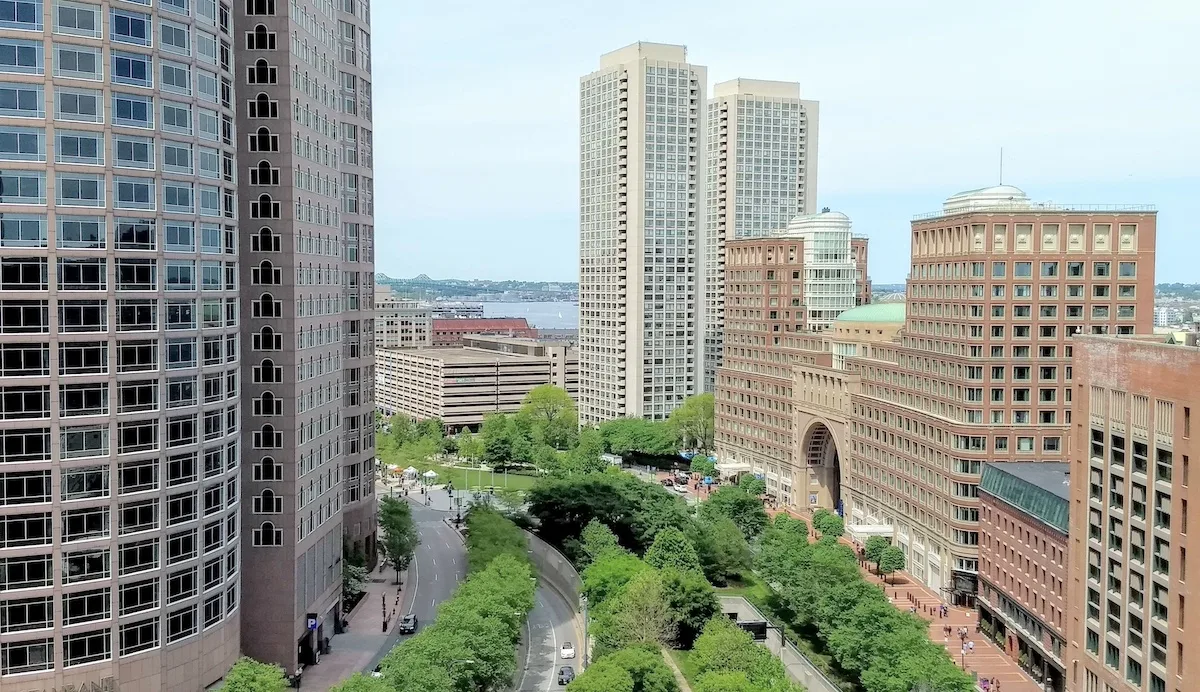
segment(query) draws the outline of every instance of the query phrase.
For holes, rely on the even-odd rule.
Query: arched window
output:
[[[248,113],[250,118],[278,118],[278,102],[269,98],[266,94],[261,93],[248,103]]]
[[[280,481],[283,479],[282,466],[274,461],[272,456],[263,456],[259,464],[254,465],[254,472],[253,476],[255,481]]]
[[[263,293],[259,299],[252,304],[252,316],[256,318],[276,318],[281,317],[282,309],[282,302],[276,301],[270,293]]]
[[[261,493],[253,498],[253,512],[256,514],[281,514],[283,501],[281,497],[277,496],[274,491],[268,488],[263,490]]]
[[[279,203],[273,201],[272,197],[265,193],[260,195],[257,201],[251,202],[251,218],[280,218],[281,209]]]
[[[278,136],[271,133],[268,127],[262,126],[257,129],[255,133],[251,134],[249,138],[250,151],[255,152],[274,152],[278,151]]]
[[[253,350],[262,351],[274,351],[282,349],[282,335],[277,333],[269,326],[265,326],[257,333],[253,335],[253,342],[252,346]]]
[[[274,267],[271,261],[267,260],[263,260],[258,266],[251,268],[251,283],[255,285],[281,285],[281,281],[282,273],[280,269]]]
[[[269,31],[265,25],[260,24],[255,26],[254,30],[246,33],[247,45],[248,50],[276,50],[276,33]]]
[[[247,79],[249,84],[263,84],[268,85],[277,83],[277,69],[269,64],[265,59],[261,58],[255,61],[254,65],[247,68]]]
[[[250,181],[252,185],[278,185],[280,178],[279,169],[272,167],[268,161],[262,159],[255,167],[250,170]]]
[[[265,521],[257,528],[253,530],[253,545],[269,547],[272,546],[279,546],[283,544],[283,530],[277,529],[273,523],[269,521]]]
[[[280,237],[276,234],[268,227],[261,227],[259,232],[251,237],[251,250],[255,252],[280,252]]]

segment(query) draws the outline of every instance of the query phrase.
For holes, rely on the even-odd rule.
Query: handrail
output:
[[[1000,203],[980,204],[976,206],[968,205],[959,208],[921,213],[913,216],[911,220],[916,221],[967,214],[994,212],[1017,213],[1025,212],[1034,214],[1048,212],[1073,213],[1102,212],[1121,212],[1140,213],[1157,212],[1156,206],[1148,204],[1138,205],[1096,204],[1056,204],[1051,202],[1041,203],[1022,202],[1018,203]]]

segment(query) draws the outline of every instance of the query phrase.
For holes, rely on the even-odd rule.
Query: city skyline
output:
[[[576,78],[594,68],[594,56],[639,39],[682,44],[710,69],[708,88],[729,78],[754,77],[799,82],[803,93],[822,101],[821,177],[816,204],[844,211],[874,243],[876,283],[903,282],[909,220],[956,191],[998,183],[999,149],[1005,148],[1004,180],[1016,182],[1034,198],[1068,203],[1102,199],[1124,204],[1155,204],[1160,210],[1160,243],[1184,251],[1195,247],[1184,221],[1200,211],[1189,153],[1196,151],[1200,129],[1185,117],[1197,77],[1178,69],[1189,48],[1183,33],[1198,9],[1180,6],[1171,17],[1153,8],[1067,3],[1046,7],[1025,3],[947,11],[944,2],[903,8],[834,9],[823,3],[794,8],[753,2],[741,10],[758,18],[750,29],[717,27],[700,20],[704,6],[683,11],[676,2],[624,13],[535,4],[538,11],[520,12],[526,33],[492,31],[514,21],[503,8],[385,6],[376,7],[375,23],[400,38],[397,49],[381,54],[379,66],[400,78],[378,86],[380,106],[397,113],[401,126],[380,131],[380,183],[400,191],[379,203],[380,269],[387,274],[571,280],[576,263],[578,132]],[[426,28],[451,21],[474,47],[450,56],[432,46],[436,34]],[[1162,253],[1156,273],[1162,281],[1188,281],[1187,252]],[[1121,45],[1120,49],[1094,51],[1101,59],[1085,62],[1057,30],[1068,24],[1092,46]],[[989,50],[956,52],[953,65],[946,65],[943,38],[976,33]],[[520,189],[539,189],[539,206],[530,210]],[[456,245],[454,254],[438,249],[444,239]],[[470,170],[460,171],[459,159],[472,160]],[[474,191],[468,198],[455,193],[466,186]],[[428,95],[414,104],[409,93]],[[802,42],[791,37],[802,26]],[[487,110],[467,105],[489,102]]]

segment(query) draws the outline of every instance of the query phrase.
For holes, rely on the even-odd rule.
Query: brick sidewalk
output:
[[[407,583],[407,574],[402,574],[405,587],[395,586],[395,571],[386,567],[381,573],[378,568],[371,572],[364,597],[351,615],[348,631],[331,638],[332,652],[322,656],[319,664],[304,668],[301,688],[309,690],[328,690],[345,679],[369,666],[397,625]],[[389,619],[388,632],[383,632],[383,613],[381,602],[385,598],[390,617],[394,610],[398,615]]]
[[[943,643],[954,662],[982,678],[996,679],[999,685],[990,689],[1002,692],[1043,692],[1043,688],[981,631],[977,633],[978,613],[971,609],[949,605],[947,617],[941,618],[938,609],[944,602],[937,594],[911,577],[905,572],[897,572],[886,580],[871,572],[868,567],[860,562],[860,569],[867,581],[882,586],[890,601],[899,609],[908,610],[915,608],[916,614],[930,621],[930,639],[936,643]],[[816,535],[811,526],[811,515],[788,510],[788,514],[806,521],[810,527],[810,537],[815,541]],[[966,638],[961,640],[959,633],[960,628],[966,628]],[[963,647],[972,642],[974,647],[963,654]],[[856,548],[850,541],[843,537],[842,542]],[[950,627],[948,636],[945,627]]]

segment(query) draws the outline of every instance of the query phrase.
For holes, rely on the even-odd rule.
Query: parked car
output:
[[[662,485],[666,487],[670,487],[674,485],[674,481],[672,478],[668,477],[664,478],[660,481]]]
[[[682,484],[680,485],[675,485],[673,489],[678,493],[682,494],[686,494],[688,492],[688,488],[686,484]]]
[[[575,658],[575,650],[573,646],[570,642],[565,642],[561,648],[561,658],[566,659],[571,659]]]
[[[575,677],[575,672],[571,666],[565,666],[560,669],[558,677],[558,685],[566,685],[573,681]]]
[[[399,624],[399,633],[404,634],[412,634],[416,632],[418,625],[418,617],[412,614],[408,614],[402,618]]]

